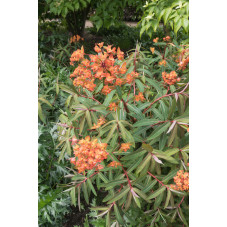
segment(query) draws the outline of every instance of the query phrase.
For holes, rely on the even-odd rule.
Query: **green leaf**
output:
[[[171,132],[171,133],[168,139],[167,146],[169,147],[173,142],[177,135],[177,133],[178,125],[175,125],[172,131]]]
[[[90,129],[92,126],[92,121],[91,116],[89,111],[87,110],[85,115],[86,117],[87,122]]]
[[[170,200],[171,195],[171,191],[169,190],[167,190],[167,195],[165,204],[164,207],[165,210],[168,205]]]
[[[144,150],[145,151],[138,150],[140,151],[133,152],[132,154],[125,156],[122,158],[120,159],[123,160],[134,160],[143,155],[148,152]]]
[[[136,188],[133,188],[134,191],[142,198],[149,203],[151,202],[147,197],[147,195],[142,191]]]
[[[154,192],[149,196],[148,195],[148,199],[152,199],[155,198],[163,192],[165,192],[163,191],[167,188],[164,186],[161,187]]]
[[[174,177],[175,177],[178,171],[178,169],[174,169],[176,170],[171,171],[168,175],[163,178],[162,181],[164,184],[167,184],[169,180],[170,180]]]
[[[98,176],[106,183],[108,183],[109,182],[107,178],[101,173],[99,171]]]
[[[75,192],[75,188],[74,186],[70,192],[70,194],[72,202],[73,205],[76,206],[76,201]]]
[[[106,190],[110,190],[108,189],[111,188],[117,185],[119,185],[123,183],[127,182],[127,179],[123,179],[119,180],[114,180],[107,183],[101,184],[99,185],[102,187],[106,187]]]
[[[144,91],[144,87],[145,87],[143,83],[138,79],[136,79],[135,82],[139,90],[139,91],[143,93]]]
[[[106,143],[108,143],[111,138],[113,138],[113,135],[117,127],[117,124],[114,124],[112,127],[112,128],[109,132],[105,140],[103,141]]]
[[[102,21],[101,19],[97,21],[96,20],[95,25],[97,29],[98,32],[101,27],[102,27],[103,23],[103,19]]]
[[[152,157],[150,153],[144,158],[144,159],[141,165],[137,168],[136,172],[137,174],[141,172],[145,167],[147,165],[148,165]]]
[[[147,140],[151,140],[154,139],[159,136],[164,132],[167,130],[171,123],[169,122],[167,122],[162,125],[156,128],[147,139]]]
[[[164,193],[164,191],[160,193],[156,198],[154,204],[154,210],[156,210],[160,205],[163,199]]]
[[[144,116],[140,109],[135,106],[131,104],[127,103],[127,106],[129,110],[134,112],[137,116],[137,119],[141,119],[140,120],[144,118]]]
[[[180,17],[174,24],[174,31],[176,35],[178,31],[182,25]]]
[[[128,185],[127,186],[123,188],[120,192],[115,195],[114,196],[113,198],[109,200],[107,204],[110,204],[119,200],[120,199],[129,192],[130,189]]]
[[[154,180],[142,190],[144,191],[142,192],[146,193],[152,189],[157,182],[157,180]]]
[[[38,115],[42,121],[46,124],[46,120],[43,114],[41,105],[38,101]]]
[[[142,146],[142,148],[150,152],[153,152],[153,147],[151,145],[143,143]]]
[[[114,211],[117,219],[119,223],[123,225],[124,223],[123,219],[119,211],[117,204],[114,204]]]
[[[97,196],[97,194],[94,187],[93,186],[93,185],[90,179],[89,178],[87,179],[88,185],[92,191],[95,196]]]
[[[133,123],[133,127],[138,127],[152,125],[159,122],[159,120],[157,119],[145,119],[137,121],[134,125]]]
[[[165,26],[168,20],[168,18],[172,11],[172,8],[169,8],[165,9],[165,11],[163,15],[163,19]]]
[[[115,94],[116,90],[114,90],[110,92],[106,97],[104,103],[103,101],[103,105],[108,106],[109,106],[110,103],[114,94]]]
[[[141,207],[141,206],[139,198],[133,195],[133,198],[136,204],[140,209]]]
[[[89,198],[87,188],[86,182],[82,183],[83,192],[85,200],[87,203],[88,205],[89,203]]]
[[[159,153],[155,154],[157,157],[165,160],[171,163],[175,164],[179,164],[179,162],[175,159],[172,157],[170,157],[164,154],[157,154]]]

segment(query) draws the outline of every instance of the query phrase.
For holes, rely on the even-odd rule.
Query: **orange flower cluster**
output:
[[[116,64],[116,57],[119,61],[124,59],[124,51],[123,53],[118,46],[117,52],[115,47],[112,48],[113,45],[103,46],[103,42],[96,45],[94,49],[97,53],[96,55],[89,55],[89,59],[84,59],[84,54],[85,56],[83,45],[81,49],[75,51],[72,55],[70,59],[70,64],[73,65],[75,61],[80,61],[78,66],[70,76],[70,78],[75,78],[73,82],[74,86],[81,86],[91,91],[95,90],[96,84],[93,82],[97,79],[103,81],[104,81],[104,86],[101,92],[106,95],[110,93],[116,86],[121,86],[127,83],[131,84],[139,74],[133,71],[125,76],[124,74],[127,72],[126,63],[125,61],[121,66]]]
[[[154,54],[155,48],[154,47],[150,47],[150,52],[151,50],[152,54]]]
[[[162,77],[165,83],[170,84],[168,85],[172,85],[176,83],[177,80],[179,83],[180,79],[181,78],[177,77],[177,73],[175,71],[171,71],[169,74],[165,72],[162,72]]]
[[[113,161],[109,164],[107,165],[110,167],[116,167],[121,166],[121,163],[120,163],[116,161]]]
[[[163,60],[159,62],[159,65],[167,66],[165,65],[167,64],[165,60]]]
[[[106,121],[104,117],[100,117],[98,120],[97,124],[94,123],[93,127],[90,129],[96,129],[100,127],[104,124],[106,123]]]
[[[134,96],[136,97],[134,98],[136,102],[137,101],[144,101],[145,99],[142,92],[139,92],[139,94]]]
[[[170,36],[167,36],[163,38],[163,41],[169,42],[171,38]]]
[[[171,188],[175,190],[182,191],[188,191],[189,189],[189,173],[187,172],[182,171],[184,170],[180,170],[176,173],[178,174],[174,177],[174,181],[176,185],[171,185]]]
[[[110,111],[114,111],[112,110],[116,111],[118,106],[116,103],[113,102],[109,104],[109,107]]]
[[[187,65],[188,65],[189,61],[189,50],[187,47],[186,49],[182,49],[178,55],[179,56],[174,56],[178,59],[174,60],[178,63],[179,69],[180,70],[185,70]]]
[[[157,43],[159,39],[159,38],[158,37],[152,40],[154,41],[152,42]]]
[[[180,70],[182,70],[182,71],[186,69],[186,67],[189,62],[189,56],[185,59],[184,59],[181,61],[180,62],[178,65]]]
[[[90,170],[94,168],[100,169],[102,167],[99,163],[103,161],[105,159],[107,159],[108,154],[106,151],[107,144],[105,143],[98,143],[97,139],[91,140],[89,135],[84,139],[80,140],[77,145],[73,147],[75,157],[71,158],[70,161],[77,168],[79,173],[84,171],[86,170]]]
[[[131,143],[122,143],[120,149],[121,150],[125,151],[125,152],[130,149]]]
[[[70,61],[70,65],[74,65],[73,62],[78,61],[84,58],[84,49],[82,45],[81,49],[77,49],[76,52],[75,50],[71,56]]]
[[[74,34],[74,36],[70,38],[70,43],[74,43],[79,41],[80,39],[83,40],[85,39],[83,38],[78,35],[75,36]]]

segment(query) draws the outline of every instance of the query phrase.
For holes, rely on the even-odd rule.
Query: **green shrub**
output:
[[[188,226],[188,161],[189,157],[188,108],[189,103],[188,76],[188,46],[180,45],[169,37],[165,37],[165,42],[161,38],[153,40],[152,51],[141,51],[139,44],[134,51],[130,52],[125,60],[123,54],[119,49],[108,46],[102,47],[102,42],[95,47],[97,55],[86,55],[83,48],[76,50],[71,57],[71,65],[76,64],[76,68],[72,73],[70,77],[73,83],[71,85],[59,84],[61,90],[69,94],[64,111],[59,117],[58,127],[59,135],[59,148],[62,150],[58,160],[65,162],[70,155],[72,166],[70,176],[71,182],[65,185],[68,189],[71,197],[72,203],[80,208],[80,198],[83,198],[88,205],[92,194],[98,198],[102,192],[107,192],[102,202],[91,209],[98,212],[98,217],[106,218],[106,226],[143,226],[147,225],[156,226],[183,225]]]

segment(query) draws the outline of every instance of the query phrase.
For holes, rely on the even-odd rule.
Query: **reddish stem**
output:
[[[185,197],[183,195],[183,197],[181,201],[178,205],[179,208],[182,203]]]
[[[183,90],[179,92],[168,94],[162,96],[158,98],[149,105],[143,112],[143,114],[155,103],[161,99],[165,97],[172,96],[176,94],[185,94],[183,93],[188,86],[188,82],[187,84]]]
[[[163,186],[165,186],[169,191],[169,187],[164,184],[162,184],[164,183],[156,178],[158,177],[156,177],[148,171],[148,174],[152,176],[154,178]]]

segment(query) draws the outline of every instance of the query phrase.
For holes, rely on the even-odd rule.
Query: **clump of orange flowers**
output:
[[[168,85],[172,85],[176,83],[177,80],[179,83],[180,79],[181,78],[177,77],[177,73],[174,71],[169,72],[171,73],[162,72],[162,77],[165,83],[170,84]]]
[[[76,35],[72,36],[70,39],[70,43],[74,43],[79,41],[80,39],[83,40],[85,39],[83,38],[78,35],[74,36]]]
[[[166,64],[166,60],[162,60],[159,62],[159,66],[160,65],[166,66],[167,62]]]
[[[100,127],[104,124],[106,123],[106,121],[104,117],[103,116],[99,118],[97,124],[94,123],[93,127],[90,129],[96,129]]]
[[[184,170],[180,170],[176,173],[178,174],[174,177],[174,181],[176,185],[170,185],[172,189],[180,191],[188,191],[189,189],[189,173],[187,172],[182,171]]]
[[[144,101],[145,99],[142,92],[139,92],[139,94],[134,96],[136,97],[134,98],[136,102],[137,101]]]
[[[106,95],[110,93],[117,86],[121,86],[127,83],[131,84],[139,74],[134,71],[126,75],[127,69],[125,61],[122,65],[116,64],[116,60],[124,60],[124,52],[122,52],[118,46],[117,51],[115,46],[112,49],[112,45],[104,46],[104,42],[96,44],[94,50],[98,53],[94,55],[92,54],[88,55],[89,59],[84,58],[85,55],[83,45],[81,49],[74,51],[70,59],[70,64],[74,66],[74,62],[79,62],[79,64],[72,74],[71,73],[70,78],[74,78],[73,81],[74,86],[81,86],[91,91],[95,90],[96,85],[95,80],[97,81],[97,79],[105,83],[101,92]]]
[[[116,111],[118,106],[116,103],[113,102],[109,104],[109,107],[110,111],[114,111],[112,110]]]
[[[166,42],[170,41],[171,37],[169,36],[167,36],[163,38],[163,41],[167,41]]]
[[[152,40],[154,41],[152,42],[157,43],[159,39],[159,38],[158,37]]]
[[[77,168],[79,173],[84,171],[86,170],[90,170],[94,168],[99,169],[103,167],[99,164],[105,159],[107,159],[108,154],[106,151],[107,144],[105,143],[98,143],[98,140],[96,139],[91,140],[90,136],[88,136],[84,138],[86,139],[82,139],[73,147],[75,157],[71,158],[70,161]]]
[[[107,165],[110,167],[116,167],[121,166],[121,163],[120,163],[116,161],[113,161]]]
[[[185,70],[187,65],[188,65],[189,61],[189,49],[187,48],[183,48],[178,55],[179,56],[175,56],[177,57],[176,62],[178,63],[179,69],[179,70],[183,70],[181,71]]]
[[[178,65],[180,70],[185,70],[187,65],[189,62],[189,55],[187,58],[182,60],[183,61],[180,61]]]
[[[155,48],[154,47],[150,47],[150,52],[151,50],[152,54],[154,54]]]
[[[121,150],[125,151],[125,152],[130,149],[131,143],[122,143],[120,149]]]

